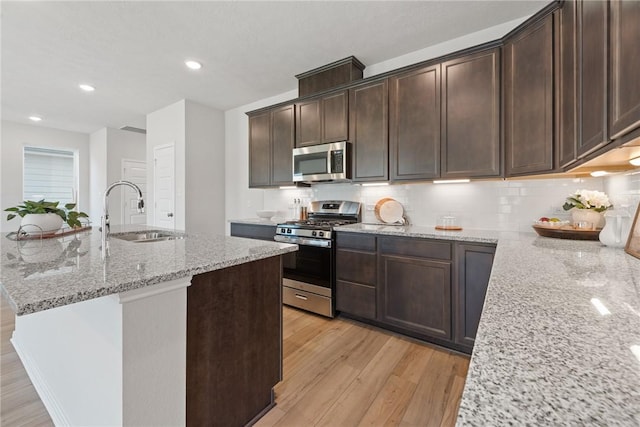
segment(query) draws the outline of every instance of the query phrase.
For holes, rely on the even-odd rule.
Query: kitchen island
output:
[[[359,224],[339,227],[338,231],[473,242],[497,243],[496,253],[457,420],[458,426],[517,425],[640,425],[640,292],[640,261],[621,250],[603,246],[600,242],[563,240],[541,237],[534,234],[477,230],[439,231],[429,227],[373,225]]]
[[[3,293],[17,315],[12,342],[40,396],[55,423],[61,425],[126,425],[245,424],[273,405],[272,388],[281,376],[281,254],[297,250],[297,246],[221,236],[188,234],[185,238],[158,242],[134,243],[110,237],[110,257],[103,262],[100,251],[100,233],[95,230],[53,239],[18,241],[0,238],[0,281]],[[146,227],[132,226],[111,232],[138,230]]]

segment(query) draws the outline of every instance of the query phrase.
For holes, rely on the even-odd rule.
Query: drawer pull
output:
[[[300,294],[295,294],[295,297],[302,300],[307,300],[309,299],[305,296]]]

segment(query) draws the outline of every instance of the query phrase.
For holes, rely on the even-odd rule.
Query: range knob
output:
[[[287,235],[288,234],[291,234],[292,232],[292,228],[291,230],[290,228],[286,230]]]
[[[322,231],[319,232],[319,237],[324,237],[324,232]]]
[[[286,234],[286,228],[282,228],[281,227],[280,232],[284,234],[285,232]]]
[[[312,231],[311,235],[314,237],[316,237],[317,233],[316,231]]]

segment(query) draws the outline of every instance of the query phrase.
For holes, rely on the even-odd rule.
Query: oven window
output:
[[[294,156],[294,173],[297,175],[303,175],[324,174],[328,173],[327,167],[328,165],[326,152],[317,153],[300,155]]]
[[[286,278],[329,288],[331,287],[332,271],[331,249],[303,245],[299,245],[299,250],[296,252],[288,253],[283,256],[283,274]]]

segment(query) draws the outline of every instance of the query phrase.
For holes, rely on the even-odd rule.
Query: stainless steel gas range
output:
[[[335,234],[333,230],[335,226],[360,222],[360,203],[349,201],[313,201],[310,206],[308,213],[308,219],[303,221],[291,221],[277,225],[275,240],[281,242],[299,244],[298,252],[289,253],[283,256],[283,302],[288,305],[296,307],[330,317],[335,317]]]

